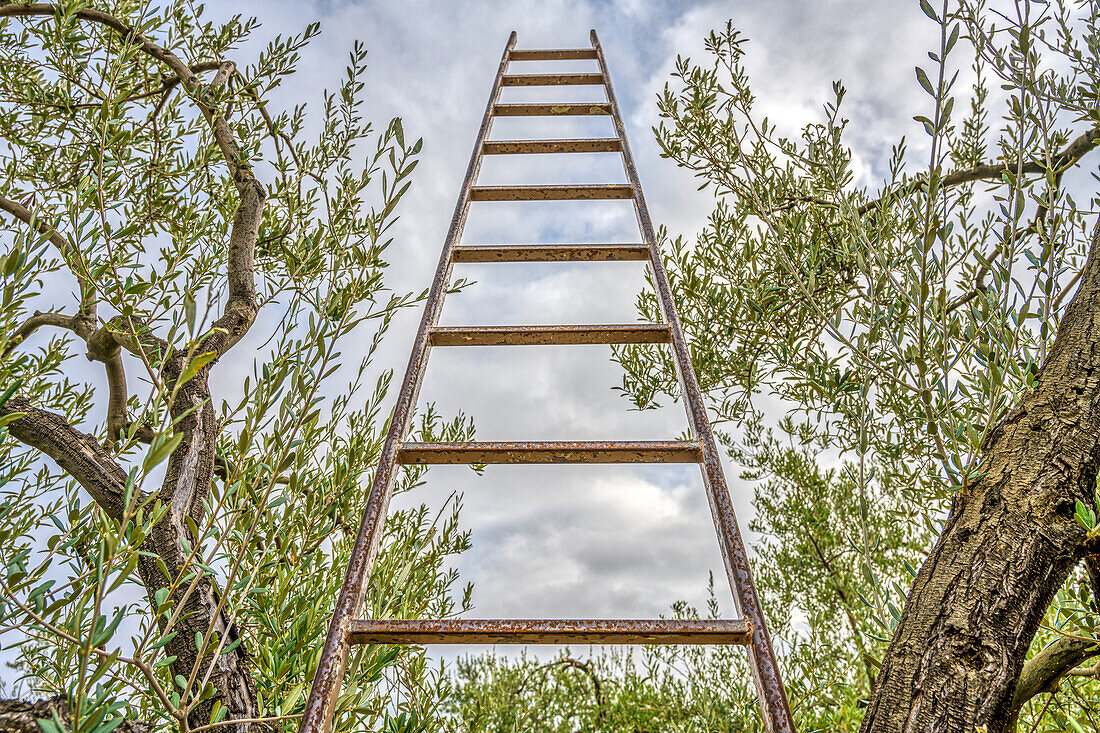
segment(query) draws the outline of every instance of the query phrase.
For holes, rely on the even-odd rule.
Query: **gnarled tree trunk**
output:
[[[1066,311],[1035,388],[1027,392],[983,444],[983,475],[957,495],[943,532],[915,580],[894,637],[887,650],[861,729],[865,733],[890,733],[1002,731],[1013,717],[1014,695],[1028,649],[1052,598],[1083,555],[1085,533],[1073,518],[1076,500],[1092,505],[1100,450],[1100,230],[1097,226],[1076,295]]]

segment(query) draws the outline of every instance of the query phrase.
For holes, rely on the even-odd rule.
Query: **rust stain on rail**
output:
[[[502,86],[508,87],[513,86],[544,86],[567,85],[602,85],[605,81],[600,73],[569,73],[567,74],[507,74],[502,77]]]
[[[512,103],[496,104],[493,109],[493,114],[499,116],[572,116],[611,115],[611,108],[609,103],[599,102],[589,103],[559,103],[555,104],[537,103]]]
[[[580,153],[619,152],[622,148],[621,140],[617,138],[579,138],[573,139],[516,140],[486,141],[482,147],[482,154],[545,154]]]
[[[512,61],[545,60],[560,60],[597,59],[594,48],[580,48],[578,49],[515,49],[511,51],[509,58]]]
[[[633,190],[628,184],[603,184],[567,185],[502,186],[475,186],[470,189],[470,201],[537,201],[570,200],[632,199],[634,195]]]
[[[461,263],[549,262],[554,261],[640,261],[648,259],[648,247],[643,244],[525,244],[503,245],[465,245],[454,248],[454,262]]]

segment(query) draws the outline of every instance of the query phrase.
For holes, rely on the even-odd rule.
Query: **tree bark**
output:
[[[42,733],[42,728],[38,721],[42,719],[59,719],[65,726],[66,730],[71,729],[71,720],[68,702],[64,696],[56,696],[52,698],[33,702],[18,700],[0,700],[0,733]],[[145,721],[125,720],[115,729],[115,733],[154,733],[154,726]]]
[[[1100,228],[1098,224],[1077,292],[1065,313],[1035,388],[1026,392],[983,444],[982,475],[957,495],[941,535],[914,582],[893,640],[888,647],[861,729],[862,733],[974,733],[975,729],[998,733],[1009,723],[1018,680],[1031,642],[1051,601],[1083,554],[1084,532],[1073,519],[1076,500],[1092,505],[1100,450]]]

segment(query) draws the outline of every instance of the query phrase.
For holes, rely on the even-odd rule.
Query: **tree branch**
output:
[[[74,12],[74,16],[113,30],[125,41],[133,44],[145,54],[165,65],[174,73],[209,123],[216,143],[229,170],[240,199],[231,229],[227,262],[229,294],[223,315],[215,321],[204,341],[205,347],[222,355],[246,334],[258,311],[254,278],[254,254],[266,192],[253,174],[251,166],[242,153],[224,115],[219,111],[214,92],[224,87],[235,71],[235,65],[229,61],[219,62],[217,75],[210,87],[203,87],[194,71],[172,52],[156,43],[126,23],[106,12],[86,8]],[[59,6],[47,3],[24,4],[0,3],[0,17],[18,17],[53,16],[63,9]]]
[[[0,211],[6,212],[49,239],[67,261],[75,260],[79,254],[74,246],[54,228],[37,217],[19,202],[0,196]],[[96,312],[95,290],[86,273],[80,273],[71,261],[68,265],[80,284],[81,295],[79,317],[94,320]],[[3,6],[0,6],[0,17],[3,17]]]
[[[49,326],[68,329],[80,335],[80,326],[77,317],[64,315],[60,313],[36,311],[34,315],[30,317],[16,330],[0,353],[0,359],[8,356],[12,350],[24,341],[40,327]]]
[[[103,446],[92,436],[79,431],[59,415],[33,406],[28,399],[20,395],[12,395],[0,408],[0,416],[23,412],[21,417],[8,424],[8,430],[17,440],[40,451],[52,459],[84,488],[109,517],[121,522],[125,508],[126,473]],[[134,487],[132,501],[144,502],[142,493]]]
[[[1011,731],[1015,729],[1019,713],[1023,705],[1037,695],[1055,691],[1061,678],[1080,665],[1083,661],[1100,654],[1100,643],[1094,640],[1071,636],[1065,636],[1059,638],[1026,662],[1021,672],[1011,706],[1011,717],[1005,729]]]
[[[9,733],[41,733],[43,729],[38,723],[38,719],[53,719],[55,715],[63,724],[63,730],[71,729],[71,719],[68,701],[65,696],[59,695],[49,699],[30,702],[19,700],[0,700],[0,730]],[[115,730],[119,733],[152,733],[155,729],[153,725],[147,722],[134,720],[125,720]]]
[[[1100,142],[1100,127],[1094,127],[1079,135],[1060,153],[1056,155],[1049,166],[1039,160],[1031,160],[1018,163],[983,163],[968,169],[947,174],[940,181],[940,185],[945,188],[985,179],[999,179],[1003,173],[1015,174],[1021,172],[1026,175],[1045,174],[1048,170],[1060,173],[1074,165]],[[855,209],[858,215],[864,215],[873,211],[883,204],[922,189],[926,184],[926,178],[919,176],[894,190]]]

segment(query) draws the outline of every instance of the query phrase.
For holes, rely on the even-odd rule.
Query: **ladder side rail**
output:
[[[492,127],[493,109],[501,94],[502,80],[518,35],[513,30],[505,47],[450,225],[398,397],[381,451],[365,509],[300,725],[298,733],[329,733],[335,704],[341,688],[349,652],[348,632],[362,606],[364,585],[374,563],[390,501],[396,471],[398,450],[409,425],[424,373],[430,348],[430,332],[438,321],[452,268],[452,252],[462,235],[471,199],[470,192],[482,164],[481,149]]]
[[[590,36],[604,80],[604,85],[616,131],[622,141],[621,153],[628,180],[634,192],[635,209],[643,241],[649,248],[655,288],[662,313],[671,330],[671,346],[687,413],[703,453],[701,468],[721,551],[739,615],[750,620],[753,625],[752,641],[748,651],[766,728],[771,733],[795,733],[788,701],[758,596],[752,578],[747,551],[739,528],[705,405],[684,337],[667,275],[663,266],[653,224],[646,204],[605,60],[596,32],[592,29]]]

